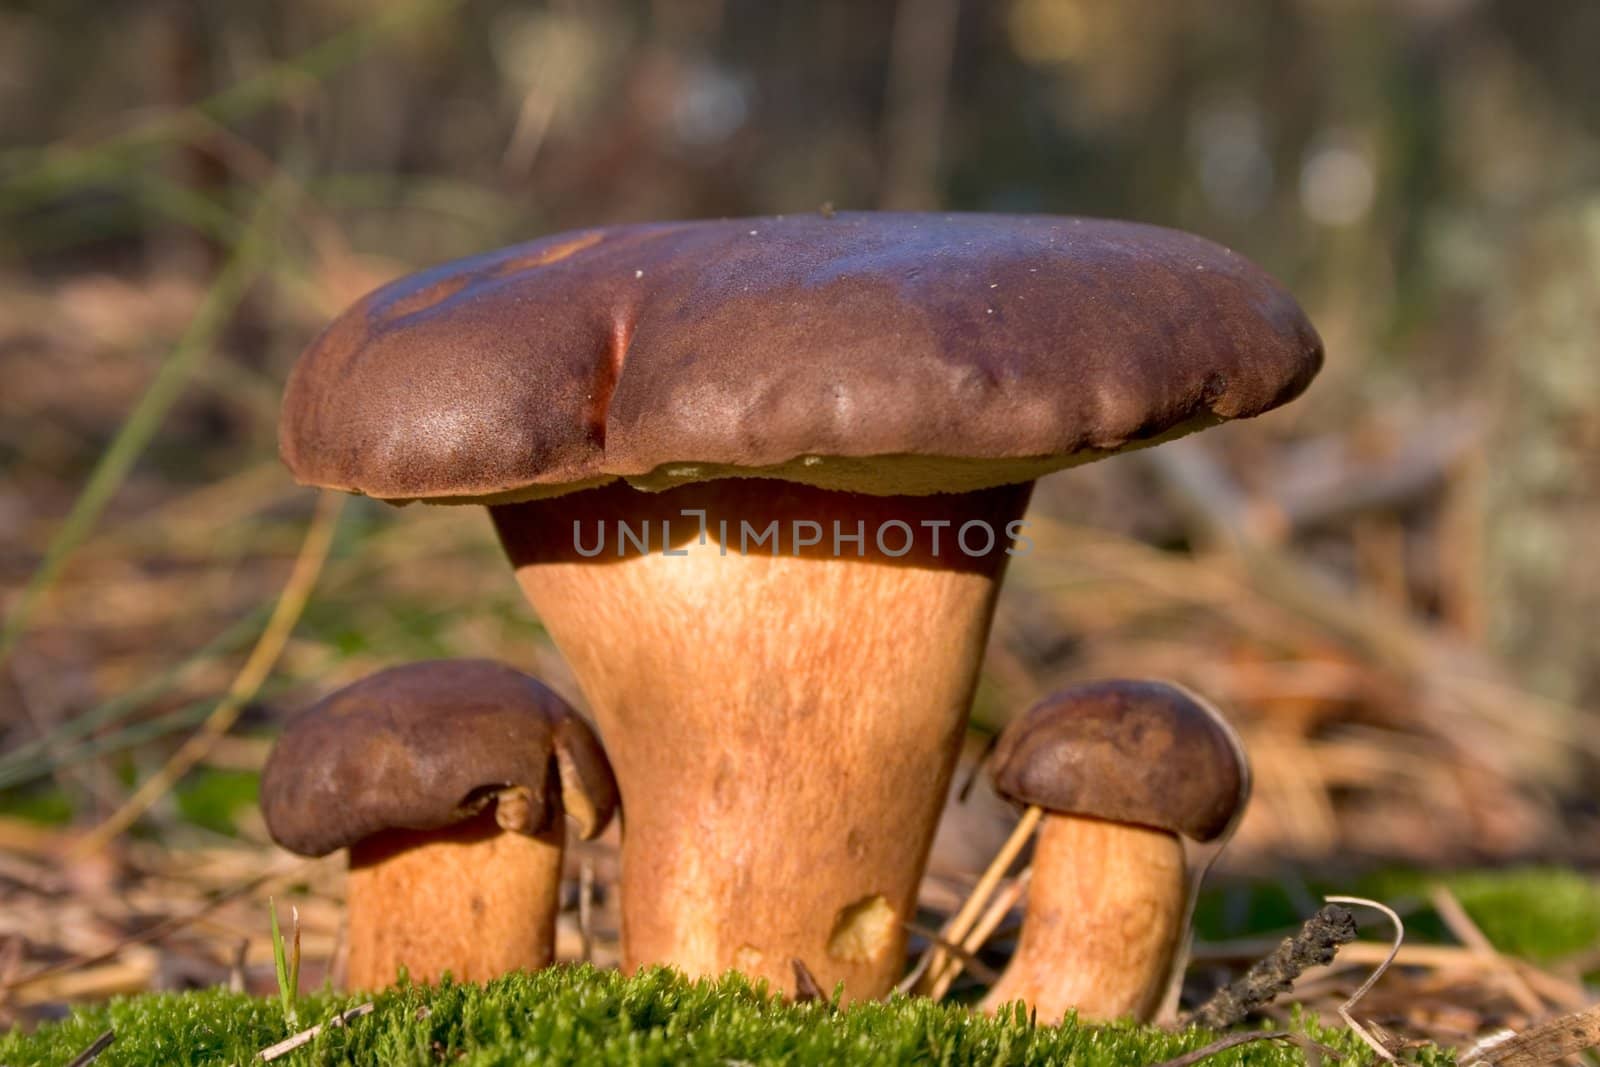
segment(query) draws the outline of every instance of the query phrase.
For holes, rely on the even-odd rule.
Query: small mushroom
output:
[[[347,985],[364,990],[390,984],[403,966],[413,981],[434,982],[447,972],[462,981],[483,981],[507,972],[540,968],[552,961],[567,815],[580,838],[592,838],[604,828],[617,805],[616,785],[598,738],[572,708],[537,680],[486,659],[420,662],[381,671],[328,696],[288,725],[267,762],[261,784],[261,807],[272,838],[288,850],[313,857],[349,849]]]
[[[1249,766],[1237,736],[1215,709],[1181,688],[1159,682],[1111,680],[1066,689],[1049,696],[1006,729],[990,762],[996,790],[1011,800],[1043,809],[1020,939],[1013,959],[982,1005],[988,1011],[1020,999],[1036,1011],[1039,1021],[1057,1022],[1070,1010],[1092,1020],[1131,1016],[1148,1021],[1160,1007],[1180,956],[1198,880],[1190,877],[1183,840],[1224,843],[1242,814],[1249,792]]]

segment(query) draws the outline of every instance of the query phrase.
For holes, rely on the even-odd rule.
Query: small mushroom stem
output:
[[[389,830],[360,841],[349,849],[347,985],[353,989],[377,989],[394,983],[402,966],[413,982],[435,983],[448,971],[458,981],[483,981],[517,970],[533,970],[550,964],[553,955],[561,876],[564,826],[561,821],[536,836],[500,829],[491,810],[465,821],[434,831]]]
[[[941,805],[954,767],[1015,522],[1026,507],[1030,485],[921,497],[876,497],[748,478],[697,484],[652,495],[618,484],[563,497],[494,508],[497,526],[528,598],[576,673],[596,716],[618,779],[624,815],[622,886],[624,967],[669,963],[695,976],[736,969],[793,992],[793,959],[802,959],[825,991],[841,981],[852,1000],[886,994],[904,969],[906,932]],[[963,525],[976,522],[995,536],[989,550],[969,556],[957,542]],[[614,523],[649,529],[651,551],[619,550]],[[742,530],[763,531],[776,522],[779,542],[751,545]],[[593,559],[575,551],[574,532],[591,551],[602,523],[608,537]],[[976,550],[990,539],[976,526],[965,541]],[[820,543],[802,544],[817,532],[793,523],[819,523]]]
[[[1018,947],[1005,972],[983,1001],[982,1008],[990,1012],[1019,999],[1035,1010],[1039,1021],[1054,1024],[1075,1009],[1084,1019],[1149,1018],[1158,1010],[1182,939],[1189,894],[1184,847],[1179,837],[1165,831],[1074,816],[1047,814],[1042,823],[1033,858],[1033,870]]]

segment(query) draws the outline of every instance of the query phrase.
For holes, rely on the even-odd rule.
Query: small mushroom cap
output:
[[[503,828],[531,834],[541,832],[565,811],[585,839],[601,831],[617,805],[617,788],[598,738],[570,706],[538,680],[488,660],[445,660],[415,663],[384,670],[329,695],[287,725],[266,763],[260,789],[261,807],[271,836],[282,846],[301,855],[323,856],[387,829],[433,830],[460,822],[496,802],[496,819]]]
[[[1322,365],[1323,344],[1290,294],[1245,258],[1194,235],[1126,222],[1043,216],[840,213],[627,226],[563,234],[425,270],[372,292],[334,321],[300,358],[286,389],[279,434],[281,454],[298,481],[397,501],[506,502],[576,491],[620,479],[647,490],[732,476],[775,477],[823,488],[887,495],[964,491],[1033,480],[1044,473],[1267,410],[1298,396]]]
[[[1039,806],[1049,811],[1150,827],[1209,842],[1229,832],[1244,808],[1250,789],[1248,762],[1236,734],[1215,709],[1181,687],[1153,681],[1108,680],[1064,689],[1047,697],[1004,730],[989,764],[997,792],[1016,802]]]

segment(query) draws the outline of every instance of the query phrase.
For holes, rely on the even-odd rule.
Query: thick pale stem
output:
[[[624,814],[622,896],[625,967],[668,962],[695,976],[737,969],[793,992],[793,958],[802,960],[826,991],[842,980],[851,999],[886,994],[904,968],[905,930],[960,742],[1010,538],[1007,528],[1026,508],[1028,486],[931,497],[868,497],[761,480],[712,482],[651,495],[621,486],[495,509],[496,522],[525,592],[580,681],[595,713],[619,782]],[[993,548],[969,556],[957,541],[961,526],[972,521],[994,532]],[[616,521],[650,531],[650,552],[616,544]],[[589,560],[574,548],[574,523],[584,551],[594,551],[602,524],[606,538],[602,552]],[[779,540],[756,545],[740,534],[765,532],[776,521]],[[965,544],[981,550],[989,536],[973,526]],[[672,553],[663,553],[663,523],[669,523]]]
[[[1110,822],[1047,814],[1039,833],[1018,950],[982,1005],[989,1012],[1020,999],[1036,1010],[1039,1022],[1054,1024],[1074,1009],[1085,1019],[1150,1018],[1160,1005],[1182,937],[1188,894],[1184,849],[1178,837],[1165,832]]]
[[[402,966],[415,982],[435,983],[447,972],[460,981],[484,981],[512,971],[538,969],[552,962],[561,875],[563,824],[539,837],[501,830],[488,813],[448,829],[428,832],[390,831],[360,842],[350,850],[348,893],[349,951],[347,985],[353,989],[378,989],[394,982]]]

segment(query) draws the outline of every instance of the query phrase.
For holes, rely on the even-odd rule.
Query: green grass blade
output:
[[[197,365],[211,349],[242,298],[265,264],[270,244],[268,237],[279,214],[277,198],[270,194],[262,197],[238,246],[213,283],[186,332],[163,363],[91,473],[65,520],[50,542],[42,559],[0,631],[0,664],[4,664],[29,625],[33,611],[97,521],[187,385]]]
[[[60,147],[14,149],[0,155],[0,171],[10,172],[0,179],[0,216],[25,211],[48,199],[85,184],[117,178],[142,165],[146,153],[203,132],[217,124],[241,121],[354,61],[389,36],[459,5],[464,0],[416,0],[390,6],[376,16],[335,34],[296,57],[236,83],[191,108],[166,113],[86,148]]]
[[[171,690],[193,669],[223,655],[235,651],[258,633],[269,613],[269,607],[258,607],[230,625],[205,645],[184,659],[134,686],[55,726],[48,735],[19,744],[0,758],[0,788],[6,787],[9,777],[20,770],[33,771],[50,751],[79,740],[99,729],[126,719]]]
[[[270,931],[279,997],[285,1023],[292,1028],[295,1024],[294,1000],[289,967],[286,957],[285,946],[278,919],[275,898],[269,897]]]

